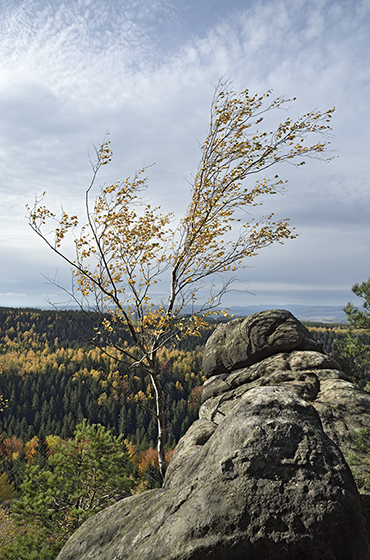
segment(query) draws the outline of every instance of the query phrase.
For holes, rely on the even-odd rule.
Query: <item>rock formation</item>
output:
[[[164,487],[124,499],[91,518],[78,529],[58,556],[58,560],[357,560],[370,560],[370,525],[361,507],[357,490],[344,456],[356,449],[354,443],[356,428],[370,425],[370,395],[355,388],[333,359],[325,355],[304,326],[287,311],[273,310],[219,325],[207,343],[204,354],[204,371],[208,379],[204,385],[199,418],[180,441],[167,471]]]

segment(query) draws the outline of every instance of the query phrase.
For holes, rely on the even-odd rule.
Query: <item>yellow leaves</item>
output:
[[[106,140],[101,144],[97,154],[99,159],[99,163],[101,163],[101,165],[105,165],[109,163],[110,163],[113,154],[109,146],[110,145],[109,134],[110,133],[107,133]]]
[[[41,228],[50,220],[56,222],[49,245],[74,267],[74,289],[84,303],[96,300],[100,310],[109,316],[96,333],[97,337],[105,336],[112,339],[119,330],[118,325],[124,325],[138,351],[137,362],[148,368],[157,351],[175,337],[198,336],[204,326],[206,319],[193,312],[189,318],[179,318],[186,305],[195,306],[199,287],[209,285],[215,276],[233,272],[246,265],[247,258],[256,255],[260,249],[276,242],[281,243],[296,236],[287,220],[274,220],[272,213],[258,222],[249,217],[252,208],[261,205],[266,196],[282,191],[286,182],[278,177],[255,179],[255,175],[278,163],[286,162],[303,165],[302,157],[323,157],[327,144],[326,138],[334,108],[324,112],[312,111],[294,120],[289,116],[273,130],[259,129],[266,112],[285,108],[293,99],[277,98],[271,100],[271,90],[261,95],[251,95],[247,89],[237,94],[227,83],[220,82],[215,91],[211,109],[209,132],[202,146],[201,160],[191,188],[191,200],[177,228],[172,227],[173,215],[153,206],[144,199],[143,193],[147,188],[146,168],[142,168],[132,176],[101,188],[90,205],[97,172],[101,166],[110,162],[112,157],[109,135],[96,151],[97,161],[93,165],[94,177],[86,193],[86,222],[77,233],[78,217],[62,211],[58,218],[37,199],[28,212],[30,226],[46,240]],[[59,249],[70,230],[74,233],[75,260],[69,260]],[[203,313],[228,313],[213,310],[227,285],[217,293],[210,292],[211,297],[200,305]],[[136,363],[129,351],[125,340],[119,348]],[[311,142],[311,134],[324,136],[323,141]],[[99,404],[105,403],[102,393]],[[160,290],[156,285],[162,280]],[[158,305],[160,296],[164,300]]]
[[[39,441],[36,435],[32,439],[26,442],[24,447],[25,449],[25,458],[28,464],[32,464],[37,453]]]
[[[98,397],[98,405],[101,406],[102,406],[107,402],[108,398],[107,394],[108,393],[104,392]]]
[[[55,214],[49,210],[46,206],[40,204],[40,202],[44,197],[46,193],[44,192],[42,196],[35,198],[34,206],[31,208],[27,203],[26,207],[30,224],[37,228],[46,223],[48,219],[52,219],[55,218]]]
[[[138,393],[135,394],[134,399],[135,402],[145,402],[147,399],[147,395],[141,390],[139,390]]]
[[[227,84],[220,83],[216,90],[212,108],[209,133],[202,147],[202,158],[192,188],[192,200],[187,213],[181,223],[185,244],[177,254],[176,268],[183,279],[182,286],[189,285],[213,273],[234,270],[243,263],[244,258],[255,254],[257,250],[269,244],[293,237],[285,222],[274,223],[268,216],[260,230],[255,226],[251,228],[249,223],[242,226],[245,232],[233,241],[227,241],[226,237],[232,229],[232,223],[238,221],[235,212],[246,206],[262,204],[256,199],[262,195],[274,194],[283,188],[285,182],[277,177],[269,181],[263,179],[248,191],[242,184],[247,176],[264,170],[277,163],[304,156],[314,156],[323,152],[328,142],[306,143],[307,136],[312,133],[321,133],[329,128],[325,123],[331,115],[331,109],[325,113],[313,111],[294,121],[289,117],[274,130],[269,132],[256,130],[254,134],[249,133],[250,126],[262,123],[262,112],[280,108],[292,100],[279,98],[264,106],[265,101],[270,95],[270,91],[262,96],[250,96],[247,90],[238,94],[227,88]],[[304,165],[300,160],[296,165]],[[245,230],[250,230],[249,236]]]
[[[102,322],[102,326],[105,331],[109,332],[109,333],[113,331],[113,328],[110,321],[109,320],[105,318]]]
[[[182,385],[179,380],[177,380],[175,386],[175,388],[178,393],[182,393],[184,390]]]
[[[3,395],[0,395],[0,412],[3,412],[6,407],[7,409],[8,403],[8,399],[4,399]],[[0,363],[0,376],[3,372],[3,369]]]

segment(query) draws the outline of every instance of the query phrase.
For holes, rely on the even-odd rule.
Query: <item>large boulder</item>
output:
[[[207,377],[222,373],[226,373],[239,368],[246,367],[274,354],[291,351],[295,349],[308,350],[320,350],[320,345],[311,338],[309,332],[303,324],[299,321],[287,310],[278,309],[256,313],[246,318],[239,318],[218,326],[206,344],[203,357],[203,370]]]
[[[344,455],[356,449],[354,443],[357,427],[370,426],[370,395],[355,388],[335,360],[322,353],[305,328],[288,312],[276,310],[259,314],[218,327],[208,343],[205,353],[205,367],[209,377],[204,385],[199,418],[180,441],[167,471],[164,487],[124,499],[91,518],[79,528],[60,553],[57,560],[294,560],[370,560],[370,527],[361,505],[358,492]],[[224,354],[220,346],[222,339],[225,343]]]
[[[351,474],[338,447],[323,432],[319,417],[313,406],[295,396],[290,390],[283,387],[255,387],[243,396],[230,414],[219,426],[205,419],[196,422],[182,441],[169,467],[164,488],[147,492],[121,501],[88,520],[74,535],[59,555],[57,560],[164,560],[260,560],[264,559],[275,560],[368,560],[370,556],[365,523]]]
[[[283,386],[290,389],[295,395],[311,403],[318,412],[325,432],[340,448],[346,459],[352,455],[360,459],[354,467],[358,474],[368,470],[367,454],[356,443],[358,430],[362,428],[370,428],[370,394],[361,390],[352,383],[334,359],[320,352],[305,350],[294,350],[293,352],[276,354],[248,367],[210,377],[204,384],[202,394],[202,404],[199,411],[199,417],[219,424],[229,414],[243,395],[255,387],[264,386]]]

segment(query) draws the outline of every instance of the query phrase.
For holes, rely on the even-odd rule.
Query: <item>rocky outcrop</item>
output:
[[[220,422],[223,415],[228,414],[239,397],[256,386],[283,386],[313,405],[319,414],[324,430],[340,448],[346,457],[351,453],[362,454],[355,444],[357,429],[365,427],[370,428],[370,394],[359,390],[342,371],[340,365],[332,358],[324,354],[321,346],[311,338],[309,332],[290,312],[283,310],[273,310],[257,313],[244,319],[237,319],[218,327],[205,346],[203,368],[208,378],[203,387],[202,400],[203,404],[200,410],[200,417]],[[239,351],[241,345],[240,337],[230,338],[230,332],[249,332],[244,348]],[[248,363],[248,367],[232,367],[228,370],[224,365],[222,372],[220,364],[239,363],[243,361]],[[221,335],[227,339],[227,353],[222,355]]]
[[[362,425],[370,426],[370,395],[356,389],[334,360],[322,353],[303,325],[286,311],[273,310],[230,322],[217,328],[207,343],[204,355],[204,369],[208,378],[204,386],[199,418],[180,441],[168,469],[164,487],[124,499],[90,519],[76,532],[58,556],[58,560],[206,560],[370,560],[369,524],[361,507],[356,487],[343,455],[352,449],[355,430]]]
[[[203,370],[207,377],[249,366],[265,358],[280,352],[288,352],[294,349],[307,350],[320,350],[320,345],[311,338],[308,330],[290,312],[283,310],[272,310],[253,314],[246,318],[236,319],[224,324],[219,325],[207,343],[203,359]]]

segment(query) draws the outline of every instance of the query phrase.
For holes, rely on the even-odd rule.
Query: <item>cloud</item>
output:
[[[102,182],[115,181],[156,160],[157,165],[148,171],[153,201],[179,212],[187,205],[189,189],[183,178],[196,171],[200,153],[199,146],[206,134],[213,86],[222,74],[232,78],[236,89],[247,87],[254,93],[273,88],[275,95],[298,96],[290,111],[294,117],[316,107],[324,110],[335,104],[333,147],[339,157],[328,165],[311,160],[301,169],[281,167],[278,172],[289,180],[287,193],[266,204],[266,212],[273,209],[278,217],[290,216],[300,232],[317,231],[322,243],[313,236],[305,245],[302,270],[325,268],[324,281],[334,287],[343,271],[340,251],[332,231],[346,230],[342,261],[352,246],[362,247],[362,256],[351,257],[351,268],[361,276],[369,253],[365,231],[369,222],[370,195],[368,122],[369,118],[370,60],[369,35],[370,4],[366,0],[343,3],[326,0],[270,0],[245,2],[240,0],[179,3],[165,0],[126,0],[121,2],[89,0],[46,2],[30,0],[26,2],[2,2],[2,18],[0,24],[0,103],[2,114],[0,125],[0,237],[7,247],[19,247],[17,258],[29,264],[28,253],[34,251],[34,268],[47,273],[47,258],[40,256],[39,240],[31,237],[24,218],[26,201],[31,203],[35,192],[48,191],[51,203],[82,211],[84,189],[91,174],[87,153],[110,130],[115,157],[111,166],[102,174]],[[270,268],[279,267],[274,254],[298,263],[300,257],[293,243],[267,252],[259,277],[260,283]],[[7,251],[5,266],[17,274],[12,265],[12,251]],[[303,276],[294,283],[304,282]]]
[[[27,295],[24,293],[17,293],[13,292],[1,293],[0,291],[0,297],[9,297],[13,298],[20,297],[24,297]]]

